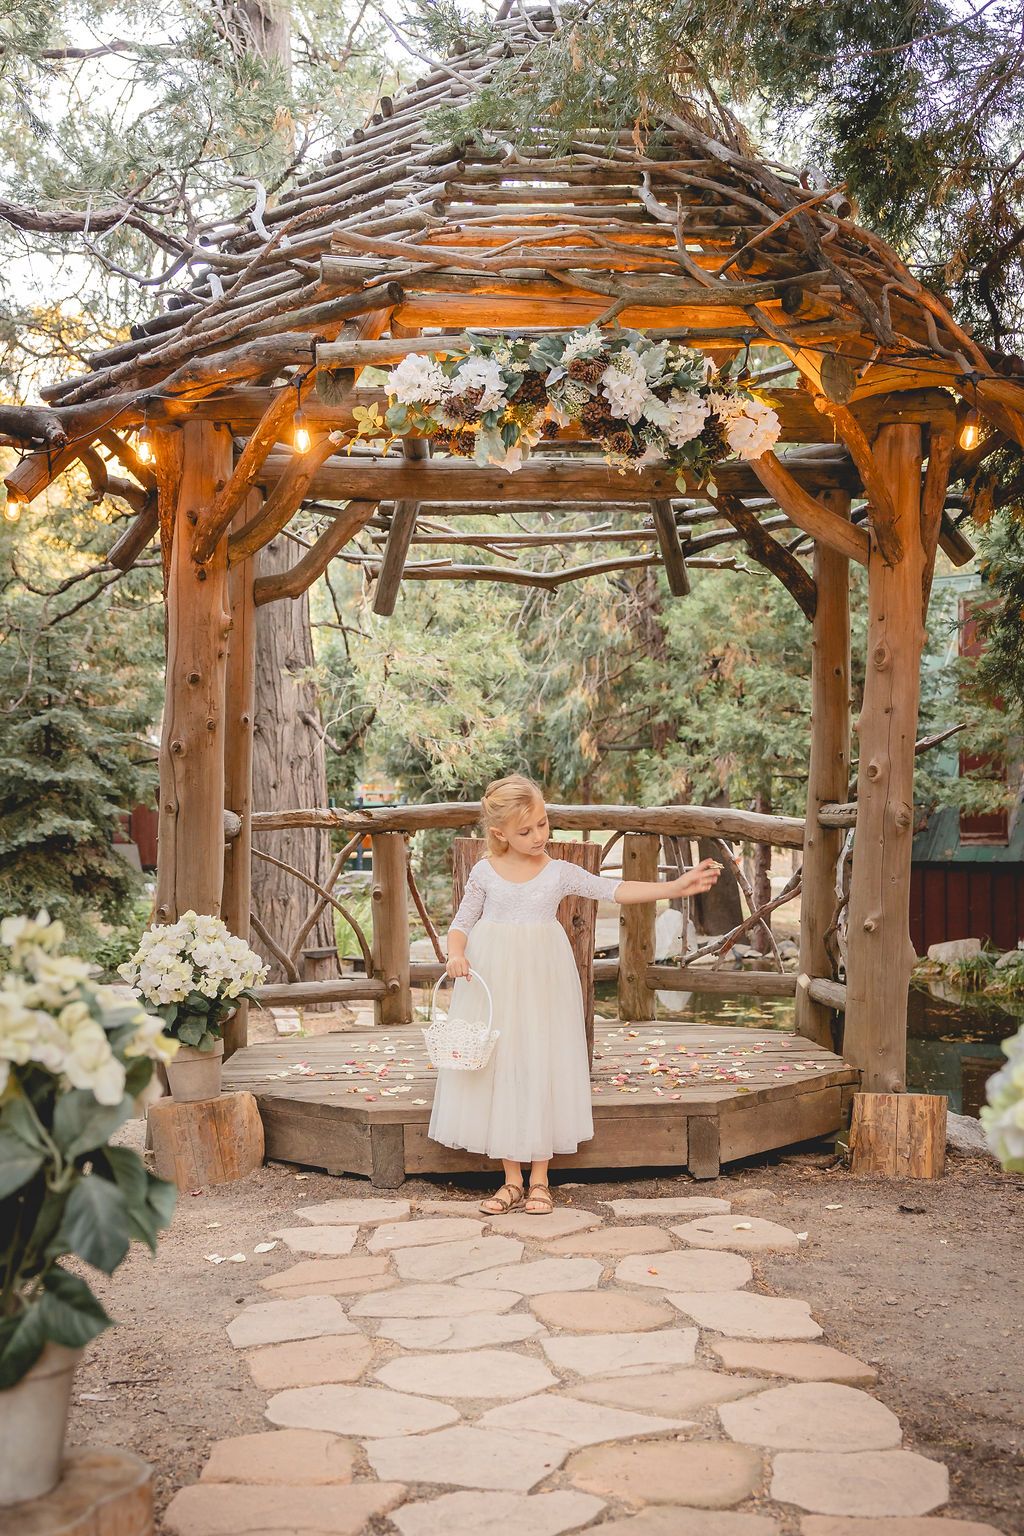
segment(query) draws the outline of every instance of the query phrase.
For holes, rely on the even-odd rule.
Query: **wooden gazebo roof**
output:
[[[728,517],[756,557],[785,567],[788,551],[763,528],[762,514],[777,507],[807,537],[822,537],[864,562],[868,533],[823,507],[817,493],[845,490],[870,501],[873,532],[886,558],[898,558],[889,502],[869,447],[880,420],[926,423],[931,433],[932,499],[944,498],[950,470],[966,462],[955,446],[957,412],[977,407],[996,430],[973,456],[1006,439],[1024,446],[1024,386],[1009,362],[978,345],[882,239],[854,223],[842,189],[810,189],[798,173],[756,156],[733,118],[717,107],[692,102],[653,121],[641,140],[630,131],[596,127],[564,147],[543,141],[518,150],[492,130],[467,143],[440,142],[430,131],[431,112],[464,102],[512,60],[526,69],[560,23],[542,7],[507,15],[494,46],[452,57],[393,101],[385,97],[371,123],[269,208],[261,196],[241,220],[205,228],[192,267],[199,275],[127,341],[89,357],[89,371],[42,390],[44,405],[0,413],[0,428],[28,454],[6,481],[12,496],[30,499],[76,458],[84,461],[98,489],[126,498],[140,513],[117,558],[133,558],[156,529],[155,476],[139,463],[125,432],[197,417],[230,425],[240,454],[233,477],[197,530],[194,556],[206,559],[252,487],[268,496],[261,514],[231,542],[235,559],[253,553],[304,504],[362,503],[336,520],[326,558],[376,509],[381,531],[405,523],[392,551],[392,576],[401,576],[417,513],[552,504],[647,505],[676,590],[694,507],[683,508],[668,467],[615,476],[577,432],[549,444],[516,476],[435,454],[413,439],[381,456],[324,438],[300,461],[278,449],[299,400],[311,426],[350,435],[356,407],[384,396],[355,386],[361,368],[390,363],[413,350],[456,350],[466,328],[514,332],[616,323],[679,338],[723,361],[742,354],[756,373],[759,348],[782,349],[763,383],[782,420],[784,449],[753,464],[724,463],[715,474],[720,496],[704,517]],[[946,518],[940,536],[954,559],[970,552]],[[792,368],[800,388],[772,388]]]

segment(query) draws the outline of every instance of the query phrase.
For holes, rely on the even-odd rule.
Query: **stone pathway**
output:
[[[749,1255],[796,1250],[798,1235],[772,1221],[706,1197],[593,1202],[591,1211],[562,1206],[549,1216],[482,1217],[474,1201],[378,1199],[334,1200],[295,1211],[300,1223],[275,1234],[296,1261],[261,1282],[263,1297],[242,1309],[226,1331],[267,1398],[267,1431],[217,1442],[197,1484],[179,1491],[164,1517],[172,1536],[485,1536],[551,1536],[592,1529],[604,1536],[1000,1536],[992,1527],[938,1516],[950,1494],[945,1466],[903,1448],[899,1419],[867,1391],[876,1374],[869,1366],[821,1342],[828,1308],[754,1291]]]

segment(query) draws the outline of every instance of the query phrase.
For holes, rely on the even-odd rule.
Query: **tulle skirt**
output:
[[[430,1138],[445,1145],[509,1161],[545,1161],[556,1153],[570,1153],[593,1135],[590,1077],[581,986],[569,939],[558,921],[519,924],[479,921],[470,931],[466,952],[472,970],[480,970],[493,995],[495,1027],[501,1032],[487,1065],[478,1071],[439,1070],[429,1129]],[[486,1019],[487,1004],[483,988],[464,978],[453,985],[450,1007],[459,1017]]]

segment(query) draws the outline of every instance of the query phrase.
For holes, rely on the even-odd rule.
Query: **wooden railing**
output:
[[[284,868],[312,892],[310,907],[293,935],[269,935],[256,913],[253,925],[289,980],[257,989],[264,1005],[288,1005],[373,1000],[378,1023],[402,1025],[412,1020],[412,987],[432,983],[444,970],[441,935],[450,925],[450,911],[433,920],[416,882],[409,854],[409,838],[423,829],[469,832],[480,822],[479,802],[453,802],[359,810],[320,808],[253,814],[252,829],[261,835],[288,828],[312,827],[350,834],[322,884],[261,849],[253,854]],[[617,982],[620,1018],[653,1018],[657,990],[792,997],[800,987],[829,1008],[842,1009],[845,989],[831,977],[815,978],[784,971],[767,919],[772,911],[801,894],[799,870],[780,894],[759,908],[729,841],[802,848],[805,830],[802,819],[758,814],[737,809],[694,806],[551,805],[548,809],[553,830],[580,832],[587,841],[596,832],[610,833],[602,848],[601,868],[612,868],[612,856],[619,853],[623,879],[654,880],[661,873],[676,874],[691,862],[689,840],[707,838],[736,875],[747,911],[742,921],[723,937],[700,944],[674,964],[657,964],[654,956],[655,906],[624,906],[620,912],[618,959],[595,959],[594,980]],[[356,936],[366,974],[323,981],[297,980],[303,942],[328,905],[343,915]],[[371,902],[372,931],[366,934],[338,889],[353,849],[368,835],[372,850]],[[735,945],[758,928],[767,934],[772,966],[740,973],[718,969]],[[417,961],[410,958],[410,904],[433,944],[434,961]],[[823,806],[820,823],[833,827],[852,824],[856,806]]]

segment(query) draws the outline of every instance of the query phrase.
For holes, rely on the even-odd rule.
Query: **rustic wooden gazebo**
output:
[[[855,223],[841,188],[812,189],[797,173],[759,158],[723,111],[693,102],[633,133],[597,125],[568,144],[513,148],[496,130],[456,144],[431,136],[430,111],[464,101],[512,58],[525,68],[560,23],[544,7],[506,15],[493,48],[460,53],[377,110],[370,124],[274,204],[207,233],[202,269],[184,298],[47,392],[40,406],[4,412],[0,426],[25,455],[6,481],[10,497],[30,500],[77,460],[100,491],[129,502],[137,514],[109,558],[125,568],[159,537],[167,594],[167,694],[160,759],[158,920],[191,908],[222,913],[236,932],[249,934],[251,831],[304,823],[374,836],[375,919],[366,977],[321,984],[320,997],[375,996],[381,1023],[409,1024],[410,982],[438,969],[408,962],[407,834],[422,826],[468,827],[475,809],[461,804],[361,813],[307,807],[254,817],[250,808],[254,609],[301,595],[337,557],[360,562],[376,576],[375,610],[390,613],[403,580],[504,580],[549,587],[605,570],[662,563],[673,595],[685,598],[689,566],[718,562],[740,545],[784,584],[807,617],[813,658],[813,723],[806,824],[703,808],[552,808],[555,826],[618,828],[627,839],[627,868],[650,868],[658,836],[728,835],[803,847],[800,975],[763,981],[761,990],[795,991],[800,1051],[813,1041],[835,1093],[815,1120],[787,1117],[780,1073],[744,1109],[765,1114],[762,1132],[729,1145],[753,1151],[836,1125],[851,1083],[889,1093],[904,1089],[914,757],[923,619],[938,547],[959,564],[972,553],[947,511],[947,486],[1004,441],[1024,446],[1024,385],[1006,361],[978,345],[883,241]],[[723,363],[741,355],[783,423],[779,452],[717,466],[714,495],[657,465],[620,475],[576,426],[543,445],[517,474],[441,453],[414,435],[382,453],[354,435],[360,408],[387,403],[359,374],[417,351],[451,355],[466,346],[465,329],[515,335],[597,323],[680,340]],[[546,574],[526,565],[458,565],[450,552],[482,540],[457,528],[460,514],[494,518],[487,540],[507,555],[588,533],[546,534],[523,517],[555,507],[634,512],[629,528],[593,531],[592,544],[647,545]],[[631,919],[617,970],[625,1017],[651,1017],[654,985],[724,990],[722,973],[653,966],[648,918]],[[428,1113],[402,1105],[335,1107],[350,1148],[379,1122],[379,1151],[321,1156],[320,1163],[398,1177],[410,1166],[394,1139]],[[868,646],[855,795],[850,787],[849,562],[867,566]],[[260,575],[260,549],[314,502],[325,529],[285,574]],[[844,983],[835,974],[836,863],[855,823]],[[711,1096],[632,1102],[637,1116],[737,1111],[735,1084]],[[235,1084],[268,1080],[252,1048],[236,1058]],[[298,408],[312,439],[304,453],[293,442]],[[843,1015],[842,1059],[830,1053],[835,1015]],[[633,1147],[614,1160],[651,1161],[650,1146]],[[306,996],[301,982],[267,991],[275,998]],[[267,1088],[267,1104],[312,1089]],[[686,1162],[679,1139],[660,1160]]]

